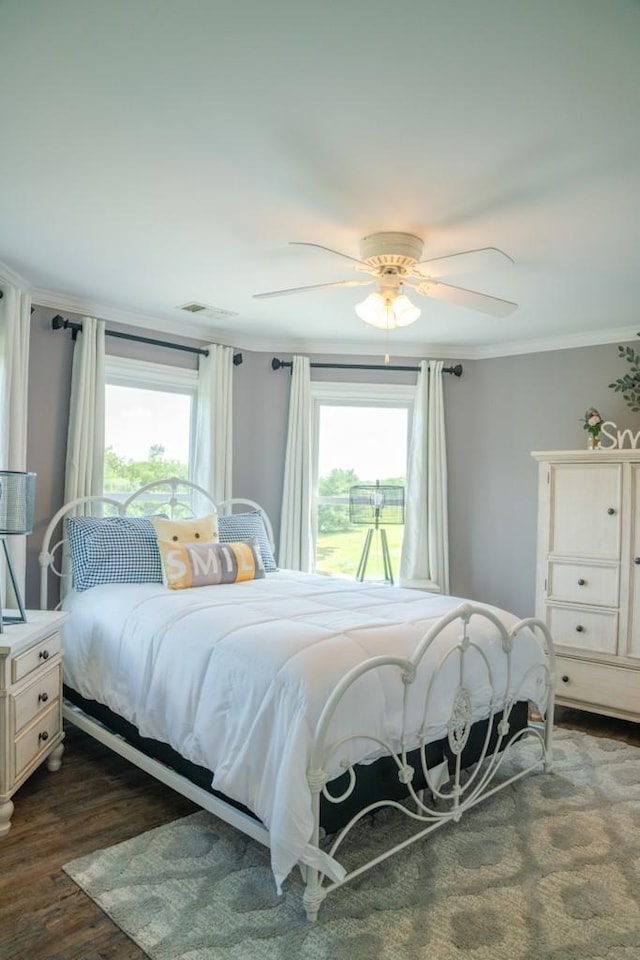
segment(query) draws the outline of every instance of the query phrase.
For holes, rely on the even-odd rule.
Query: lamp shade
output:
[[[386,305],[385,300],[381,294],[376,292],[371,294],[355,306],[355,311],[358,317],[366,323],[383,329],[392,325],[388,316],[389,311]]]
[[[355,311],[359,318],[369,325],[382,329],[393,329],[397,327],[407,326],[415,321],[420,315],[421,311],[403,294],[397,294],[393,296],[383,296],[379,291],[369,295],[366,299],[355,306]]]
[[[381,484],[377,482],[373,484],[362,484],[351,486],[349,492],[349,521],[353,524],[371,524],[377,521],[386,525],[404,524],[404,487],[400,485]]]
[[[0,536],[13,535],[25,535],[32,533],[34,511],[36,474],[28,472],[8,471],[0,471]]]
[[[394,314],[396,325],[400,327],[409,325],[417,320],[422,311],[412,303],[406,295],[400,294],[393,300],[392,309]]]

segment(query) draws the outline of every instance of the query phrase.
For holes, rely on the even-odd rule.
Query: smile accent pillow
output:
[[[169,540],[157,540],[162,560],[165,585],[171,589],[179,589],[233,583],[264,578],[265,571],[258,543],[256,539],[249,541],[232,542],[223,544],[215,542],[195,543],[176,542]]]
[[[207,543],[219,541],[217,514],[213,513],[205,517],[181,519],[176,520],[155,518],[151,520],[156,532],[158,540],[164,540],[176,543],[194,543],[198,542]]]

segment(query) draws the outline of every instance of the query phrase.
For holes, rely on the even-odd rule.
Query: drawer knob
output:
[[[44,731],[39,733],[38,737],[39,741],[46,742],[48,739],[48,731]]]
[[[615,510],[613,507],[609,507],[607,511],[607,512],[609,515],[613,515],[615,514]]]
[[[585,579],[581,578],[579,578],[577,582],[579,586],[584,586],[586,583]]]
[[[640,556],[634,558],[634,563],[638,565],[640,565]]]
[[[578,633],[584,632],[584,630],[585,628],[581,625],[580,624],[576,626],[576,632],[580,632]]]
[[[48,698],[48,694],[46,691],[40,694],[39,693],[38,700],[40,702],[45,703],[48,701],[49,697]]]
[[[562,682],[564,683],[568,683],[569,681],[569,676],[565,674],[565,675],[562,676]]]
[[[50,655],[48,649],[47,651],[46,649],[39,652],[39,658],[45,661],[48,660]]]

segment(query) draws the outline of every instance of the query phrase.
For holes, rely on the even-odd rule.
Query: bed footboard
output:
[[[551,770],[555,659],[552,639],[544,622],[531,618],[516,622],[509,630],[491,610],[465,602],[441,620],[424,636],[411,659],[382,656],[369,659],[347,673],[328,700],[316,728],[307,779],[312,793],[314,824],[312,846],[321,846],[320,799],[337,804],[346,801],[355,788],[357,773],[355,765],[343,761],[349,784],[339,797],[330,793],[328,771],[350,740],[367,740],[394,761],[399,781],[406,786],[409,801],[380,800],[357,812],[323,849],[335,859],[355,825],[366,815],[386,806],[417,824],[415,832],[373,859],[360,864],[335,881],[312,866],[304,869],[306,886],[303,900],[308,919],[314,921],[325,896],[390,856],[446,824],[459,821],[467,810],[541,766],[546,772]],[[367,673],[394,670],[402,703],[402,724],[393,743],[364,731],[335,741],[331,740],[331,721],[348,691]],[[458,683],[446,705],[446,758],[434,766],[427,765],[430,709],[442,672],[454,666]],[[496,628],[503,668],[497,672],[480,644],[470,636],[469,625],[474,618],[484,618]],[[510,730],[510,716],[525,687],[531,688],[532,680],[536,691],[535,701],[543,722],[529,725],[515,733]],[[464,770],[463,756],[473,722],[477,722],[479,709],[488,723],[478,763]],[[542,656],[513,682],[514,652],[525,636],[530,644],[533,637]],[[533,760],[524,757],[515,774],[499,773],[507,755],[513,755],[525,738],[534,742]],[[489,695],[481,706],[474,699],[468,679],[470,670],[478,671],[478,663],[485,672]],[[441,650],[436,645],[450,625],[459,630],[458,639]],[[437,653],[426,678],[420,667],[430,653]],[[415,730],[416,701],[420,704],[422,724]],[[413,780],[427,783],[428,790],[415,790]]]

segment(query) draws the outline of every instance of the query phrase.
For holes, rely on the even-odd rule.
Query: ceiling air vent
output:
[[[238,316],[238,313],[218,307],[195,302],[190,302],[176,308],[193,314],[206,317],[210,319],[223,319]]]

